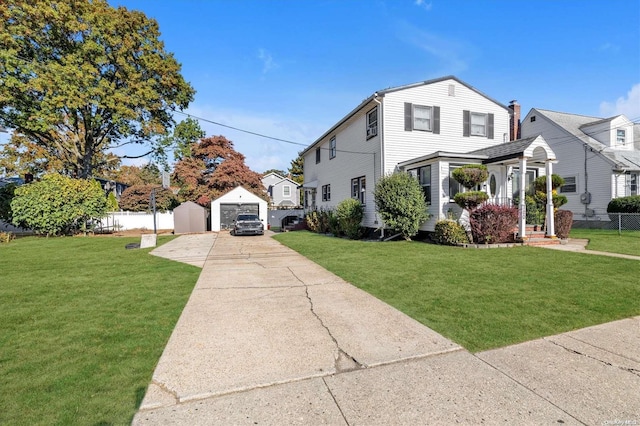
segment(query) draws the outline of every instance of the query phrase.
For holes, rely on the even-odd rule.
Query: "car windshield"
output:
[[[237,221],[258,221],[260,220],[258,216],[254,214],[242,214],[237,216]]]

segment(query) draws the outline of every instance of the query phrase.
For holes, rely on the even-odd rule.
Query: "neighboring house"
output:
[[[622,114],[608,118],[591,117],[532,108],[522,122],[522,133],[524,137],[542,135],[557,155],[559,162],[554,172],[563,177],[566,183],[557,191],[569,200],[563,208],[574,212],[574,220],[588,221],[601,220],[609,221],[606,211],[608,204],[612,198],[639,194],[638,186],[640,178],[640,125],[635,124]]]
[[[518,133],[520,107],[515,101],[508,107],[496,101],[454,76],[436,79],[378,91],[372,94],[301,153],[304,159],[305,209],[333,208],[341,201],[349,197],[359,199],[365,207],[363,226],[376,229],[383,226],[375,208],[373,190],[380,177],[398,171],[406,171],[414,175],[422,185],[431,217],[420,229],[432,232],[437,221],[461,213],[453,201],[454,194],[463,190],[451,176],[452,170],[464,164],[479,163],[488,165],[490,177],[482,187],[490,193],[493,203],[511,203],[533,178],[552,172],[551,166],[556,157],[542,137],[513,141]],[[521,238],[525,236],[523,219],[519,230]],[[525,179],[520,179],[520,170],[524,170]]]
[[[300,205],[300,200],[298,188],[298,184],[294,181],[288,178],[273,172],[262,177],[262,182],[267,191],[271,201],[271,205],[273,208],[290,207],[296,207]]]
[[[101,178],[96,177],[95,180],[99,182],[107,197],[110,192],[113,192],[117,200],[119,200],[124,190],[131,186],[130,185],[112,180],[111,179]]]

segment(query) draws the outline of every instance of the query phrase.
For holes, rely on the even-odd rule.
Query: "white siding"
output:
[[[509,133],[509,112],[503,107],[454,80],[445,80],[440,82],[387,93],[384,98],[384,119],[383,128],[385,145],[384,166],[386,172],[393,171],[397,163],[439,151],[463,153],[504,142],[504,135]],[[440,107],[440,134],[422,131],[404,131],[404,106],[405,102],[419,105]],[[477,136],[463,137],[463,110],[481,113],[494,114],[494,139]],[[449,96],[449,88],[451,84],[455,85],[455,96]]]
[[[378,220],[375,213],[375,205],[373,194],[375,182],[380,176],[380,127],[378,127],[378,136],[366,140],[366,113],[378,104],[372,102],[321,142],[321,162],[316,164],[316,146],[304,155],[304,171],[305,183],[317,181],[316,208],[335,208],[340,201],[351,197],[351,179],[366,176],[366,193],[365,216],[362,226],[373,227],[378,227]],[[336,157],[329,159],[329,140],[336,136]],[[322,202],[322,189],[323,185],[330,185],[331,193],[330,201]]]

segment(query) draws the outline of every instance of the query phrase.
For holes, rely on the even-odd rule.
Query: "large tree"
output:
[[[48,173],[57,173],[69,175],[74,175],[74,169],[64,157],[65,152],[60,152],[54,148],[42,146],[23,135],[14,133],[11,138],[0,150],[0,172],[8,176],[23,176],[28,173],[36,177],[40,177]],[[100,177],[109,177],[119,168],[121,161],[119,157],[111,153],[99,152],[93,156],[93,175]]]
[[[179,195],[181,201],[194,201],[206,207],[212,200],[238,186],[242,186],[259,196],[265,197],[265,192],[261,180],[261,175],[251,170],[245,163],[245,156],[235,150],[231,141],[222,136],[213,136],[215,137],[204,138],[191,146],[191,156],[184,158],[175,165],[173,177],[181,187]]]
[[[140,12],[127,10],[123,7],[113,8],[104,0],[4,0],[0,12],[0,125],[12,129],[62,159],[68,169],[79,177],[92,176],[95,156],[114,148],[133,143],[146,144],[150,154],[173,125],[172,110],[186,108],[193,98],[194,90],[182,77],[179,64],[159,39],[158,24]]]

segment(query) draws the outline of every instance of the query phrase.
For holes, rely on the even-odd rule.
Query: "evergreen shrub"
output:
[[[434,239],[438,244],[447,245],[454,245],[463,244],[468,242],[467,234],[463,227],[458,222],[451,220],[439,220],[435,226]]]

